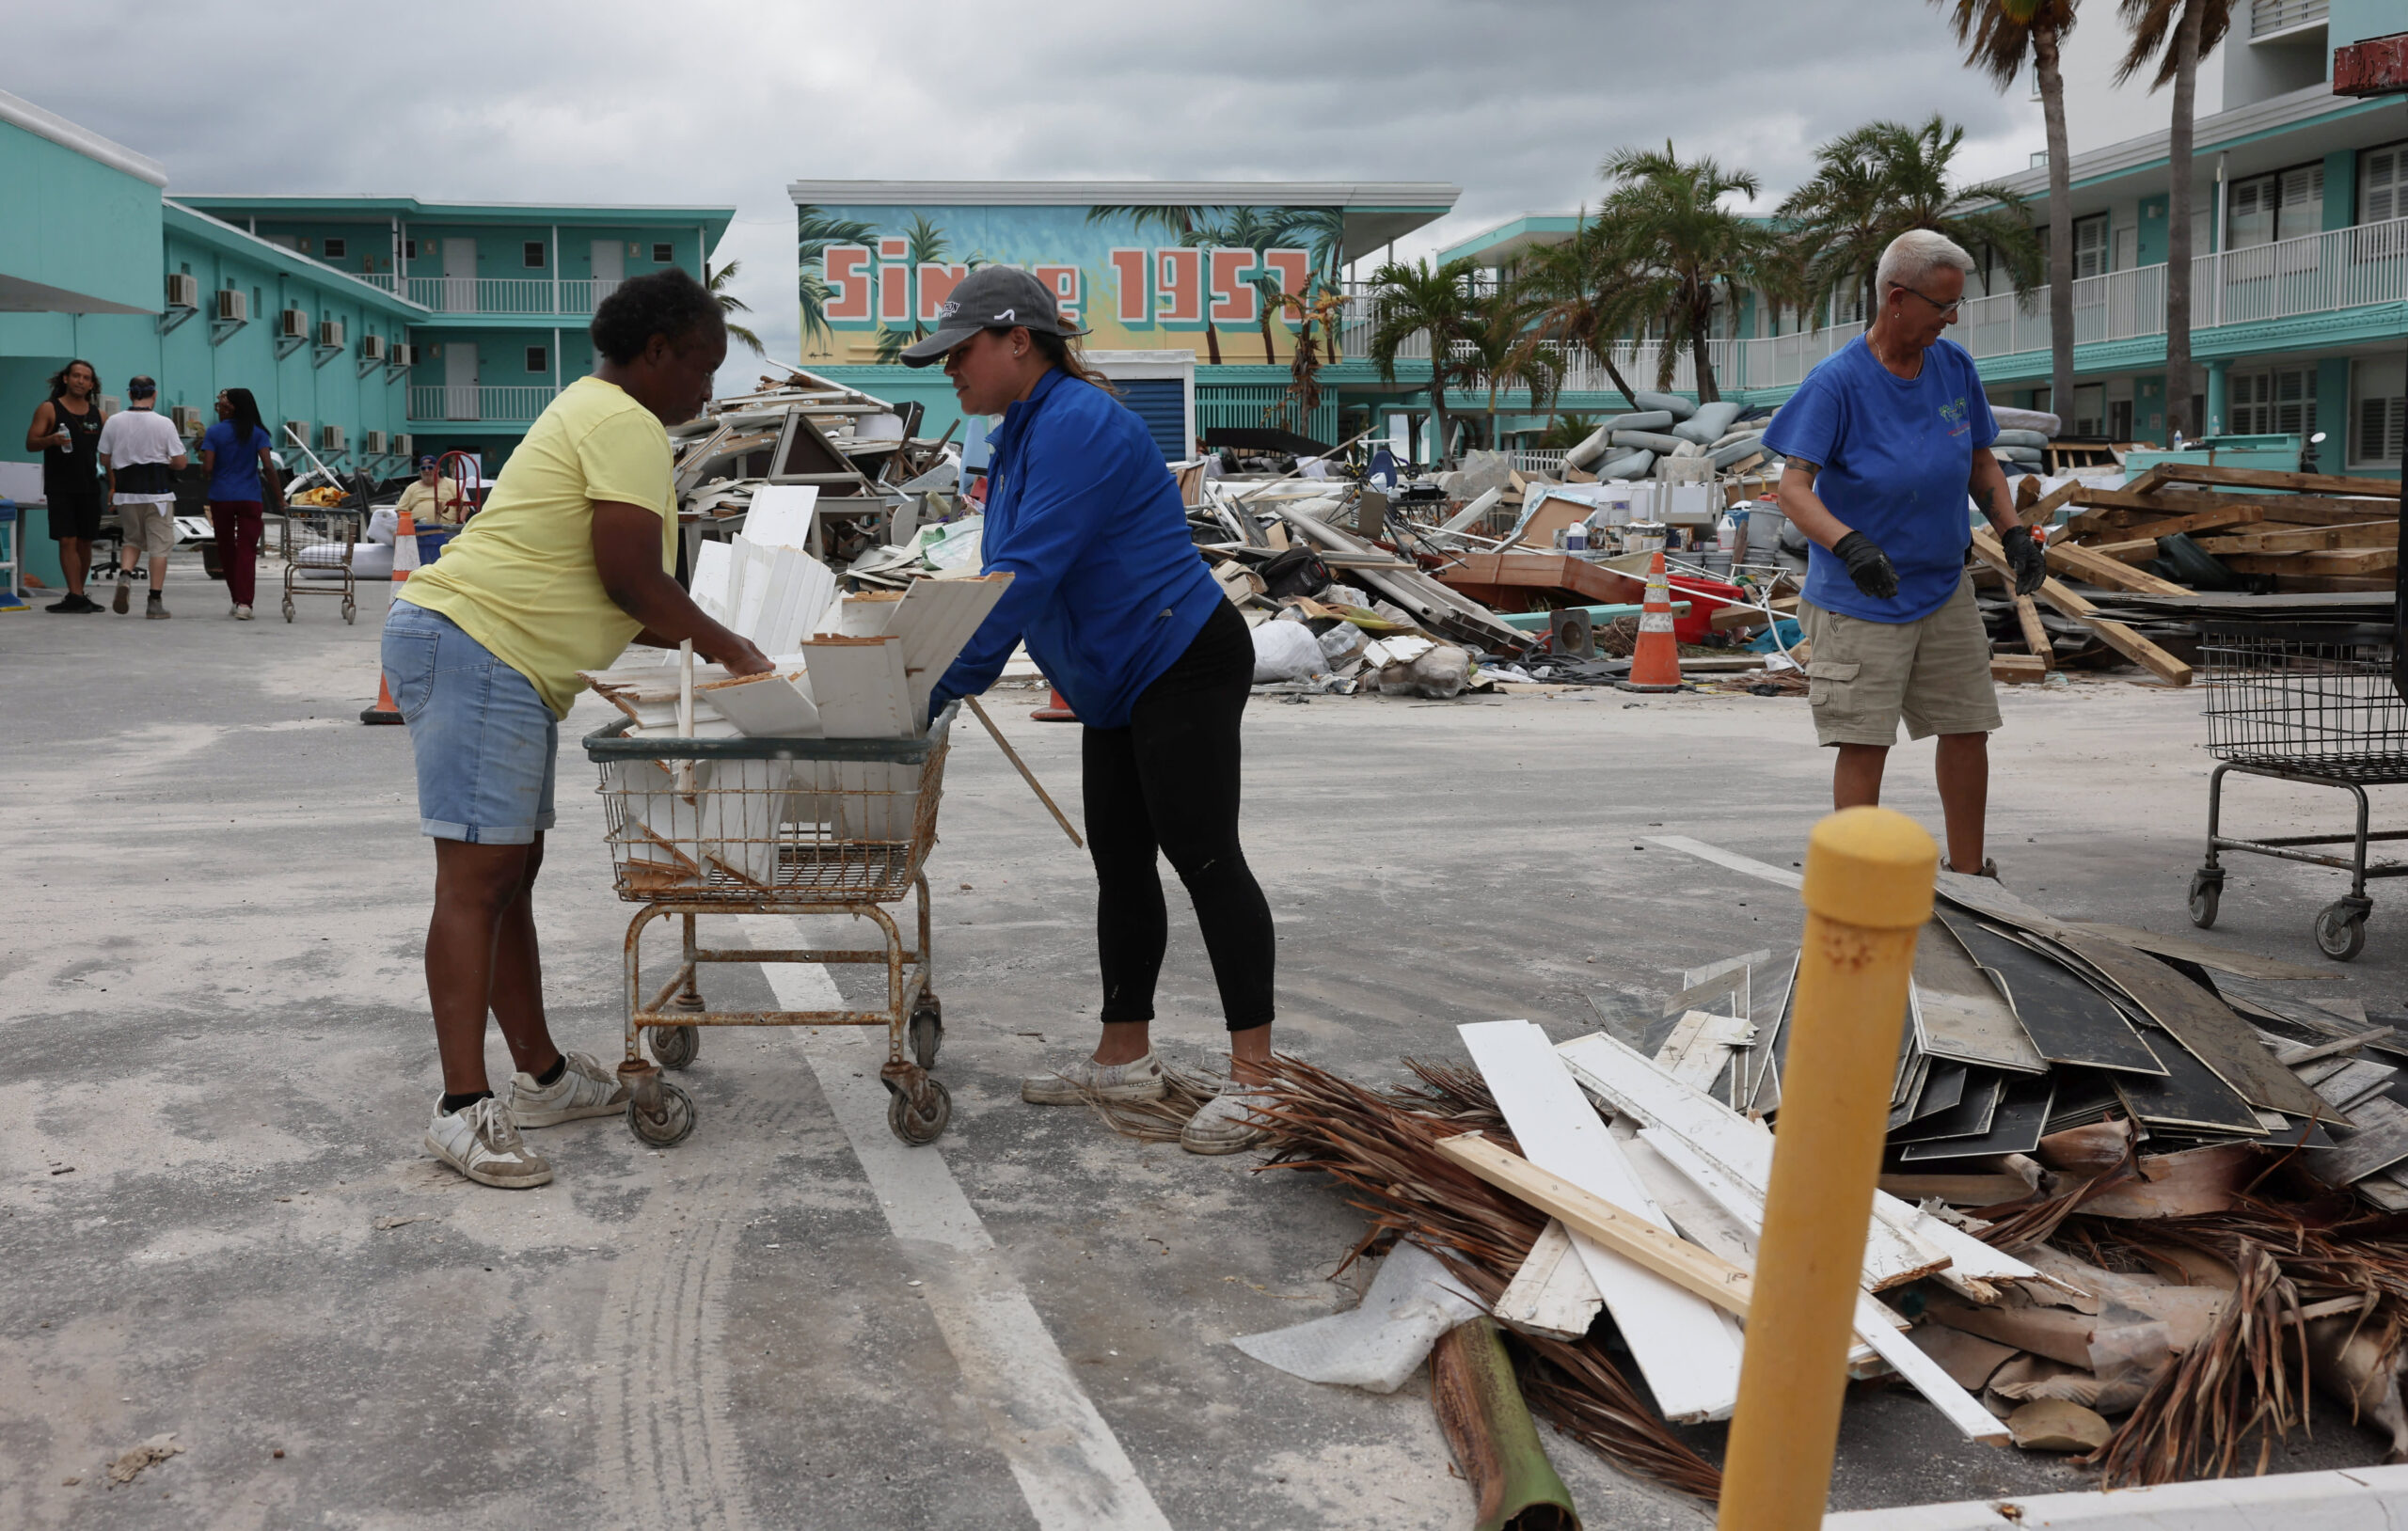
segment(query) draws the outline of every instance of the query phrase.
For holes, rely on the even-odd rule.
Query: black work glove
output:
[[[1832,545],[1831,552],[1846,562],[1850,578],[1861,593],[1875,599],[1888,599],[1897,594],[1898,583],[1894,569],[1885,553],[1862,532],[1850,530]]]
[[[2047,575],[2044,553],[2036,533],[2030,528],[2017,528],[2006,532],[2002,539],[2006,556],[2014,574],[2014,592],[2019,596],[2029,596],[2039,589]]]

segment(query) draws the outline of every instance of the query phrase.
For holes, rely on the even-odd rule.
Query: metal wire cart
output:
[[[288,501],[282,517],[278,551],[284,562],[281,611],[288,623],[294,620],[297,597],[305,595],[340,596],[341,615],[346,623],[356,623],[356,596],[354,557],[362,541],[362,525],[367,513],[360,503],[330,506]]]
[[[2368,862],[2369,844],[2408,839],[2408,830],[2370,831],[2367,787],[2408,783],[2408,715],[2390,675],[2396,637],[2390,625],[2325,622],[2280,623],[2251,622],[2204,623],[2202,655],[2210,750],[2220,762],[2210,777],[2207,860],[2189,883],[2189,911],[2195,926],[2213,925],[2226,873],[2218,859],[2224,851],[2243,851],[2351,872],[2350,892],[2320,911],[2314,923],[2317,944],[2327,955],[2346,962],[2360,952],[2371,902],[2365,894],[2368,879],[2408,875],[2408,862]],[[2347,791],[2356,801],[2353,833],[2236,839],[2219,832],[2225,775],[2235,772]],[[2318,851],[2322,846],[2349,846],[2347,856]]]
[[[639,1139],[659,1147],[678,1143],[692,1130],[697,1111],[689,1096],[660,1073],[689,1067],[698,1052],[700,1027],[719,1026],[848,1025],[887,1027],[890,1051],[880,1076],[890,1093],[889,1126],[908,1144],[933,1143],[950,1120],[950,1095],[930,1074],[943,1035],[942,1008],[930,984],[929,891],[922,868],[932,845],[954,707],[945,709],[922,738],[879,739],[628,737],[626,719],[585,738],[588,758],[599,764],[616,886],[621,899],[641,905],[625,936],[626,1054],[618,1073],[631,1091],[627,1123]],[[708,1010],[699,990],[699,968],[710,962],[883,963],[888,980],[884,1010],[736,1012]],[[696,916],[741,914],[848,914],[877,923],[883,946],[865,949],[708,949],[696,945]],[[673,976],[648,996],[641,976],[641,942],[647,924],[667,915],[683,921],[682,952]],[[908,945],[886,908],[916,893],[917,944]]]

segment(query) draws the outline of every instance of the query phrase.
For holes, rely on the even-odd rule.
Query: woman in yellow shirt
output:
[[[672,576],[677,527],[667,427],[691,418],[705,402],[727,344],[719,303],[686,273],[673,269],[626,281],[599,307],[592,324],[598,368],[561,392],[513,453],[485,503],[438,561],[417,571],[396,595],[381,640],[385,678],[413,740],[422,831],[436,842],[436,897],[425,947],[425,971],[445,1084],[424,1141],[436,1156],[480,1184],[516,1189],[550,1182],[552,1167],[525,1144],[518,1130],[622,1111],[626,1097],[613,1072],[585,1053],[562,1053],[546,1026],[531,891],[553,814],[559,725],[579,687],[577,671],[609,667],[630,642],[673,647],[683,639],[737,673],[769,668],[756,647],[703,614]],[[483,1052],[486,1012],[499,1022],[516,1066],[508,1099],[497,1099],[488,1085]]]

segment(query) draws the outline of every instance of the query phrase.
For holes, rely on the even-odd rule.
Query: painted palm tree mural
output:
[[[906,259],[911,271],[916,273],[923,264],[943,264],[951,245],[947,234],[924,213],[915,213],[906,237],[907,248]],[[875,356],[880,364],[899,364],[902,350],[929,334],[927,324],[916,318],[909,331],[880,323],[875,337]],[[974,268],[985,262],[974,255],[966,263]],[[914,315],[920,311],[915,302]]]
[[[798,205],[798,269],[802,334],[806,352],[815,340],[825,346],[832,346],[834,338],[825,311],[832,295],[825,278],[822,262],[826,251],[831,245],[870,244],[878,237],[878,226],[872,222],[834,218],[814,205]]]
[[[1228,210],[1208,206],[1162,204],[1140,206],[1097,206],[1089,208],[1085,221],[1091,225],[1127,218],[1139,229],[1155,229],[1172,237],[1179,245],[1193,246],[1205,242],[1196,237],[1205,223]],[[1217,331],[1211,318],[1208,302],[1205,309],[1204,320],[1209,363],[1214,366],[1223,364]]]

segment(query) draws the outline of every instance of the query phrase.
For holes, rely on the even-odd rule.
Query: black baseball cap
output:
[[[982,329],[1024,327],[1034,332],[1069,337],[1085,333],[1061,324],[1055,293],[1027,271],[1012,266],[989,265],[968,274],[939,308],[937,331],[900,352],[902,362],[914,368],[933,365]]]
[[[155,380],[146,375],[136,375],[129,379],[126,389],[129,399],[153,398],[158,390]]]

